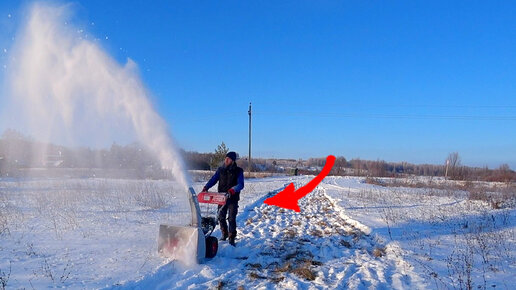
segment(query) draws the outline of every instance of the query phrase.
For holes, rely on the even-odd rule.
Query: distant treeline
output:
[[[106,169],[106,171],[114,172],[114,170],[127,171],[132,172],[131,176],[140,177],[145,177],[155,175],[163,175],[158,161],[150,154],[140,146],[136,144],[124,146],[114,144],[108,149],[72,148],[35,141],[12,130],[8,130],[2,134],[0,141],[0,176],[19,176],[21,172],[34,168],[61,169],[65,168],[72,169],[76,172],[80,169]]]
[[[167,173],[162,170],[159,161],[140,144],[132,144],[123,146],[114,144],[108,149],[72,148],[51,144],[47,144],[35,141],[13,130],[6,130],[0,138],[0,176],[15,176],[21,171],[30,168],[65,169],[104,169],[110,172],[114,170],[126,170],[136,177],[144,178],[151,177],[166,177]],[[496,169],[470,167],[461,165],[459,154],[455,152],[449,155],[447,164],[442,165],[420,164],[412,164],[405,162],[393,163],[380,160],[375,161],[356,159],[348,160],[344,157],[337,157],[335,164],[330,175],[351,176],[396,177],[409,175],[430,176],[446,176],[451,179],[462,180],[476,180],[510,182],[516,180],[516,173],[505,164]],[[317,174],[325,164],[327,157],[322,158],[311,158],[307,160],[283,159],[268,159],[260,158],[252,160],[251,169],[246,158],[242,158],[237,161],[239,165],[247,171],[293,174]],[[212,153],[202,153],[180,150],[186,168],[192,170],[214,170],[221,164],[227,149],[223,143]]]
[[[470,180],[507,182],[516,181],[516,172],[510,169],[508,165],[504,164],[496,169],[490,169],[486,166],[481,168],[475,167],[462,166],[457,152],[451,153],[447,160],[453,160],[443,165],[421,164],[413,164],[405,162],[398,162],[394,163],[381,160],[371,161],[367,160],[355,159],[348,161],[343,157],[338,157],[332,170],[331,174],[338,175],[368,176],[375,177],[400,177],[408,175],[427,176],[445,176],[454,180]],[[319,166],[323,166],[327,158],[311,158],[307,160],[308,167]]]

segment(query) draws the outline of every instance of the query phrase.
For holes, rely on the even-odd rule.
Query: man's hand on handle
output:
[[[226,200],[228,200],[231,196],[235,194],[235,192],[233,188],[231,188],[227,191],[229,192],[226,192],[225,197],[226,195]]]

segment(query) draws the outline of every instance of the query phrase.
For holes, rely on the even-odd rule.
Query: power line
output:
[[[333,108],[338,107],[369,108],[428,108],[446,108],[455,109],[459,108],[470,109],[516,109],[516,105],[507,105],[509,104],[503,105],[447,105],[425,104],[318,104],[323,106]]]
[[[492,105],[480,104],[474,105],[476,104],[426,104],[422,103],[418,104],[398,103],[393,102],[393,103],[384,104],[378,103],[328,103],[318,102],[311,104],[314,106],[328,108],[339,108],[343,107],[348,108],[361,108],[359,109],[368,108],[429,108],[452,109],[516,109],[516,104],[496,104]],[[291,104],[291,102],[287,103],[275,103],[275,105],[285,106]],[[302,102],[306,105],[308,103]]]
[[[461,120],[484,121],[516,121],[516,116],[502,116],[470,115],[422,115],[400,114],[356,114],[334,113],[310,112],[268,112],[255,110],[253,113],[258,116],[274,116],[283,117],[287,116],[294,117],[314,117],[337,118],[351,118],[374,119],[426,119],[449,120]]]

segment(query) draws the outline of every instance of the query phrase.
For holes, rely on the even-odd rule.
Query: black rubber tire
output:
[[[218,239],[212,236],[208,236],[207,238],[206,236],[206,258],[211,258],[215,257],[216,254],[218,249]]]

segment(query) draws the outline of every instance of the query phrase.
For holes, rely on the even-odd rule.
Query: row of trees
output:
[[[0,137],[0,175],[15,171],[21,168],[56,168],[93,168],[134,170],[139,172],[138,176],[148,176],[148,172],[156,172],[161,170],[159,161],[142,146],[138,144],[132,144],[124,146],[113,144],[110,149],[70,148],[37,142],[14,131],[8,130]],[[375,161],[356,159],[349,160],[341,156],[337,157],[331,175],[345,175],[387,177],[407,175],[438,176],[446,176],[451,179],[464,180],[508,181],[516,180],[516,174],[506,163],[494,170],[483,168],[466,167],[461,164],[461,159],[457,151],[449,154],[444,165],[418,164],[412,164],[405,162],[393,163],[380,160]],[[311,158],[307,160],[264,159],[253,159],[252,171],[280,172],[289,173],[297,168],[301,174],[306,173],[317,173],[324,165],[327,158]],[[187,152],[182,149],[181,153],[187,169],[213,170],[221,165],[229,149],[223,141],[212,153]],[[244,158],[237,161],[240,167],[248,169],[248,160]]]
[[[74,148],[39,142],[12,130],[6,130],[0,138],[0,175],[4,175],[28,168],[78,168],[117,169],[143,171],[160,170],[160,163],[145,147],[135,143],[123,146],[115,143],[108,149]],[[229,150],[223,142],[213,153],[203,153],[179,151],[188,169],[196,169],[207,170],[214,169],[220,166]]]
[[[344,176],[348,175],[359,176],[392,177],[409,175],[428,176],[444,176],[451,179],[458,180],[473,180],[496,181],[505,182],[516,181],[516,173],[506,164],[501,165],[498,169],[489,169],[487,166],[482,168],[463,166],[461,163],[461,159],[457,151],[449,154],[444,165],[422,164],[413,164],[405,162],[400,162],[392,163],[381,160],[376,161],[356,159],[348,160],[341,156],[337,157],[334,165],[330,174]],[[327,158],[311,158],[307,160],[282,160],[260,159],[253,159],[252,171],[281,172],[290,173],[289,169],[297,168],[301,174],[313,174],[318,172],[325,164]],[[186,160],[190,168],[203,169],[216,169],[222,162],[225,155],[229,150],[226,145],[223,143],[216,148],[214,153],[185,152]],[[241,168],[248,168],[248,162],[245,158],[238,161]],[[200,164],[203,164],[203,168],[195,167]]]
[[[162,176],[167,174],[161,171],[160,162],[144,146],[135,143],[123,146],[115,143],[108,149],[74,148],[39,142],[12,130],[6,130],[0,138],[0,176],[14,176],[21,170],[32,168],[47,168],[51,169],[58,168],[126,170],[135,171],[137,176]],[[229,149],[223,142],[214,153],[203,153],[179,151],[188,169],[210,170],[219,167]]]
[[[391,177],[407,175],[430,176],[443,176],[455,180],[477,180],[506,182],[511,181],[516,181],[516,172],[510,169],[509,164],[503,164],[497,169],[490,169],[486,166],[481,168],[464,166],[461,163],[461,159],[458,152],[453,152],[448,155],[444,165],[422,164],[413,164],[405,162],[391,163],[380,160],[372,161],[368,160],[354,159],[348,161],[345,157],[337,157],[333,168],[331,174],[338,175],[372,176],[377,177]],[[307,160],[307,166],[319,168],[324,165],[326,158],[311,158]]]
[[[74,168],[78,167],[87,168],[136,168],[156,165],[159,163],[150,154],[137,144],[132,144],[125,146],[121,146],[114,143],[110,149],[70,148],[63,146],[38,142],[13,131],[6,131],[0,140],[0,156],[4,167],[34,168],[49,167],[57,167]]]

